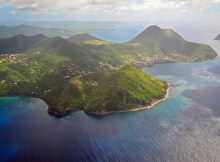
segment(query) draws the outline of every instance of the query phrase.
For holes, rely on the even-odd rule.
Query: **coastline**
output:
[[[170,87],[168,83],[168,87],[166,91],[166,95],[162,98],[158,100],[156,100],[151,103],[150,104],[150,105],[139,107],[127,110],[119,111],[115,111],[103,112],[105,111],[101,112],[87,112],[83,111],[87,114],[90,115],[98,116],[102,116],[114,114],[121,113],[133,112],[142,111],[148,109],[150,109],[157,105],[163,101],[164,101],[168,98],[169,94]]]

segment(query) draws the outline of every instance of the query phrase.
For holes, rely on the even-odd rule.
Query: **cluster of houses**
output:
[[[63,78],[66,79],[74,77],[79,77],[87,75],[94,74],[96,72],[100,72],[104,70],[102,69],[106,69],[107,66],[111,66],[102,62],[99,62],[99,65],[93,68],[94,69],[87,70],[79,69],[79,67],[77,65],[73,64],[62,65],[60,70],[64,72],[64,74]]]
[[[18,62],[17,57],[23,54],[0,54],[0,63],[5,62],[6,61],[10,63],[14,63]]]
[[[66,79],[70,78],[71,77],[75,77],[79,75],[80,73],[77,69],[76,71],[77,67],[77,66],[73,64],[68,64],[66,65],[62,65],[60,70],[64,72],[64,74],[63,78]]]
[[[165,57],[155,55],[155,56],[150,57],[146,57],[140,60],[132,60],[130,63],[137,66],[151,66],[155,64],[164,63],[169,63],[176,62],[176,60],[168,56],[163,56]]]

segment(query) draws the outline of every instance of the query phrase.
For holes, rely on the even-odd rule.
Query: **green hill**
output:
[[[92,56],[91,52],[85,48],[73,43],[70,41],[60,37],[55,37],[53,38],[48,38],[36,44],[31,48],[30,47],[29,51],[32,51],[50,54],[55,54],[60,55],[66,57],[72,61],[72,63],[76,64],[77,66],[94,68],[97,64],[97,59],[93,57]]]
[[[97,81],[97,85],[91,85],[89,81],[93,77],[85,78],[77,78],[71,79],[57,86],[56,86],[42,97],[48,104],[49,106],[48,112],[53,115],[60,116],[64,115],[69,112],[80,110],[84,110],[88,114],[100,115],[104,115],[110,112],[115,111],[115,112],[131,110],[134,108],[144,107],[150,105],[154,102],[162,98],[166,95],[167,85],[165,81],[161,81],[154,78],[129,65],[126,66],[121,68],[122,69],[109,70],[103,72],[99,74],[96,74],[95,79]]]
[[[51,114],[58,116],[61,116],[66,114],[64,113],[73,112],[79,110],[83,110],[86,102],[87,102],[87,96],[89,93],[91,89],[89,87],[83,80],[79,79],[71,79],[66,82],[63,82],[66,84],[62,84],[59,86],[57,86],[49,92],[43,97],[49,106],[48,112]]]
[[[167,84],[163,81],[158,80],[131,66],[127,65],[119,70],[110,70],[103,73],[98,82],[99,84],[92,92],[88,100],[85,111],[92,114],[98,114],[107,113],[113,111],[124,111],[141,106],[145,106],[151,104],[153,100],[157,100],[163,98],[166,94]]]
[[[23,53],[25,52],[35,44],[38,42],[39,42],[46,38],[44,35],[39,34],[39,35],[32,36],[18,35],[14,36],[10,38],[0,39],[0,54],[10,54],[10,53],[14,54],[19,53]]]
[[[158,53],[165,55],[176,55],[193,56],[201,59],[212,58],[216,57],[217,55],[216,53],[210,46],[196,43],[189,42],[187,41],[177,33],[175,32],[171,29],[162,29],[159,27],[154,25],[149,27],[133,39],[127,43],[137,43],[141,45],[146,51],[150,51],[155,52],[153,51],[158,51]]]

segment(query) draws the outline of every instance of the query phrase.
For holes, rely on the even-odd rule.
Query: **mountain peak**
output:
[[[181,42],[185,40],[181,37],[181,36],[171,29],[163,29],[155,25],[151,25],[153,26],[150,26],[138,35],[132,40],[129,42],[134,42],[144,44],[164,42],[170,42],[181,41]]]
[[[152,25],[150,26],[145,30],[162,30],[159,26],[155,25]]]

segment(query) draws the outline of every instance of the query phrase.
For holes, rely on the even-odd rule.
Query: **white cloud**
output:
[[[128,9],[139,10],[152,10],[169,9],[183,9],[195,7],[198,8],[204,8],[214,4],[216,4],[220,2],[220,0],[143,0],[142,3],[135,3],[128,5],[127,6]]]
[[[104,0],[106,1],[100,0],[80,0],[76,1],[68,0],[43,0],[45,1],[39,0],[8,0],[7,3],[10,6],[18,9],[37,10],[78,10],[100,6],[106,6],[118,4],[116,0]]]
[[[194,7],[199,8],[204,8],[210,6],[210,5],[220,3],[220,0],[141,0],[143,1],[137,0],[76,0],[41,0],[0,0],[0,6],[3,2],[10,6],[17,9],[26,10],[42,10],[49,11],[53,10],[70,11],[100,10],[107,11],[139,11],[148,10],[153,11],[151,10],[170,9],[185,9]]]

